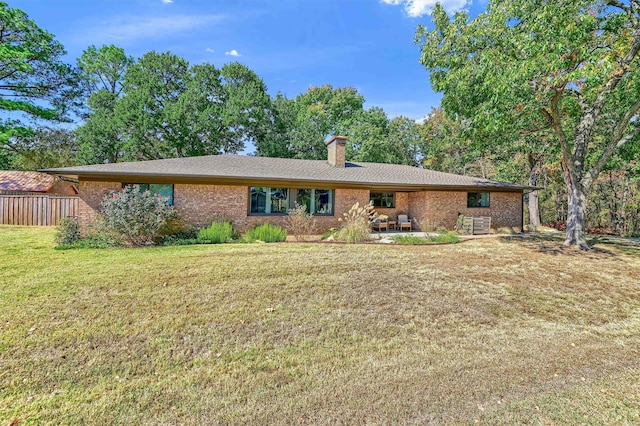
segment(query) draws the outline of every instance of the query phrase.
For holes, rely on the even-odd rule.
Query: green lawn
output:
[[[0,227],[0,424],[245,424],[613,424],[640,424],[640,245],[602,241],[588,254],[564,248],[556,240],[524,238],[474,240],[452,245],[427,246],[312,244],[303,243],[204,245],[139,249],[53,250],[53,228]]]

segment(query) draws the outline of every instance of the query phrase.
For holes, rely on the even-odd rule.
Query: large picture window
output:
[[[480,207],[485,207],[485,208],[490,206],[490,193],[486,192],[480,192],[474,193],[470,192],[467,196],[467,207],[471,208]]]
[[[395,207],[395,193],[375,193],[373,191],[370,195],[370,200],[373,204],[374,207],[393,208]]]
[[[154,195],[156,194],[166,198],[169,205],[173,205],[174,193],[174,184],[159,184],[137,183],[122,183],[124,184],[121,186],[138,185],[141,192],[149,191]]]
[[[284,188],[250,187],[250,213],[255,214],[285,214],[288,212],[289,194],[289,188]]]
[[[300,205],[304,205],[306,207],[306,211],[315,215],[333,215],[333,190],[327,189],[298,189],[297,192],[296,202]]]

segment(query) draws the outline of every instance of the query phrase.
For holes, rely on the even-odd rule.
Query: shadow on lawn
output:
[[[584,251],[571,247],[563,246],[564,234],[557,234],[527,234],[501,237],[501,241],[512,242],[517,242],[541,253],[556,256],[561,255],[566,256],[607,257],[613,257],[617,256],[621,253],[632,256],[640,257],[640,243],[632,240],[619,237],[603,236],[600,235],[587,237],[587,241],[592,250]]]

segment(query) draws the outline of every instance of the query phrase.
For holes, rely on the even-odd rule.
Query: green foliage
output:
[[[330,238],[335,238],[339,232],[340,230],[335,228],[331,228],[330,230],[323,233],[321,237],[322,240],[326,240]]]
[[[116,105],[121,93],[126,71],[134,62],[131,57],[126,56],[124,50],[113,45],[104,46],[98,49],[94,46],[87,48],[78,60],[81,82],[88,97],[87,103],[88,109],[85,119],[85,123],[76,129],[80,150],[78,157],[78,163],[87,164],[109,162],[117,162],[124,153],[125,131],[126,127],[121,116],[116,113]]]
[[[492,0],[484,12],[471,21],[465,12],[457,13],[451,20],[441,6],[435,6],[432,16],[435,27],[432,31],[420,25],[416,34],[416,42],[422,47],[421,63],[429,70],[433,88],[444,93],[442,103],[446,111],[466,119],[472,129],[479,134],[486,147],[493,145],[506,135],[516,134],[516,138],[508,137],[507,141],[527,141],[527,135],[541,135],[561,153],[568,198],[567,233],[566,243],[585,247],[586,198],[599,174],[620,147],[638,145],[640,100],[640,76],[638,72],[640,44],[640,10],[623,2],[604,2],[584,0],[570,2],[552,1],[541,4],[527,0]],[[544,151],[544,146],[536,144],[533,150]],[[504,147],[497,142],[496,151]]]
[[[109,193],[102,202],[103,224],[106,229],[113,233],[114,237],[128,246],[137,246],[152,245],[158,243],[161,238],[168,233],[169,225],[178,218],[174,208],[168,205],[165,198],[153,194],[149,191],[140,192],[138,185],[128,185],[120,190]]]
[[[258,225],[251,229],[246,232],[246,237],[250,242],[261,241],[267,243],[278,242],[282,242],[286,240],[287,230],[279,226],[268,223],[263,223],[265,224]]]
[[[61,44],[55,40],[53,35],[40,28],[21,10],[9,7],[6,3],[0,1],[0,24],[2,28],[0,32],[0,83],[2,90],[0,97],[0,110],[2,114],[0,121],[0,150],[10,149],[20,155],[13,145],[13,138],[33,135],[32,120],[61,121],[68,121],[67,111],[75,105],[77,93],[75,85],[75,72],[60,59],[66,52]]]
[[[77,222],[74,218],[64,218],[61,219],[56,231],[55,240],[56,244],[61,245],[70,245],[76,243],[80,240],[81,236],[80,230],[79,226]]]
[[[124,50],[114,45],[104,45],[98,49],[92,45],[86,49],[78,60],[78,68],[82,71],[80,75],[89,94],[93,94],[98,92],[104,90],[117,97],[122,89],[122,84],[127,68],[134,62],[133,58],[127,56]]]
[[[286,218],[286,227],[295,237],[297,241],[304,240],[307,236],[315,234],[316,229],[316,221],[312,214],[308,213],[306,209],[306,205],[301,205],[296,202],[294,207],[290,209]]]
[[[418,245],[427,244],[427,240],[424,236],[410,235],[398,235],[391,237],[391,240],[398,244],[405,245]]]
[[[77,141],[73,132],[63,129],[56,129],[41,127],[29,135],[14,138],[13,144],[13,148],[17,154],[13,162],[14,167],[24,170],[35,170],[44,168],[65,167],[75,165],[76,156],[78,149]]]
[[[359,243],[370,239],[371,229],[371,225],[378,217],[371,202],[361,207],[357,201],[347,213],[343,213],[343,218],[339,218],[343,225],[336,236],[336,240],[351,243]]]
[[[460,242],[460,237],[454,232],[447,231],[436,235],[421,236],[413,235],[398,235],[391,238],[394,242],[403,245],[415,245],[432,244],[436,243],[440,244],[445,243],[450,243],[452,244]]]
[[[237,234],[234,230],[231,222],[214,221],[209,227],[201,229],[198,233],[197,237],[197,241],[213,244],[225,243],[230,242],[237,238]]]
[[[55,247],[56,250],[83,249],[103,249],[122,246],[122,242],[114,239],[111,234],[105,230],[96,230],[83,236],[76,241],[68,244],[60,244]]]
[[[243,149],[247,141],[257,143],[271,134],[271,102],[264,83],[251,69],[239,63],[225,64],[219,69],[210,64],[190,65],[185,59],[170,53],[148,52],[134,63],[127,59],[122,51],[110,45],[105,54],[108,59],[100,59],[101,53],[92,48],[85,52],[82,62],[88,68],[87,72],[92,79],[112,69],[103,67],[105,61],[118,70],[117,74],[110,74],[111,82],[92,94],[89,99],[90,114],[83,126],[78,129],[78,136],[82,146],[81,161],[87,163],[113,162],[121,160],[145,160],[163,158],[233,153]]]
[[[456,232],[448,231],[447,232],[441,233],[437,235],[432,236],[428,236],[427,239],[429,242],[440,243],[459,243],[460,239]]]

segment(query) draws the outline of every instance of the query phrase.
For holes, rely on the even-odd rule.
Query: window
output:
[[[374,207],[395,208],[395,193],[375,193],[371,192],[370,195],[370,200],[373,204]]]
[[[167,199],[167,204],[173,205],[174,191],[174,184],[159,184],[137,183],[123,183],[122,186],[134,185],[138,185],[141,192],[150,191],[153,195],[157,194]]]
[[[327,189],[298,189],[297,192],[296,202],[300,205],[304,205],[309,213],[316,215],[333,215],[333,190]]]
[[[293,206],[297,203],[306,206],[307,212],[316,215],[333,215],[333,190],[329,189],[299,189],[279,188],[257,187],[250,187],[250,203],[249,210],[250,214],[269,214],[280,215],[288,213],[289,206]]]
[[[289,188],[277,188],[255,187],[250,187],[250,213],[255,214],[286,214],[288,210],[289,192]]]
[[[468,193],[467,200],[467,207],[471,208],[478,207],[490,207],[490,193],[486,192],[480,193]]]

